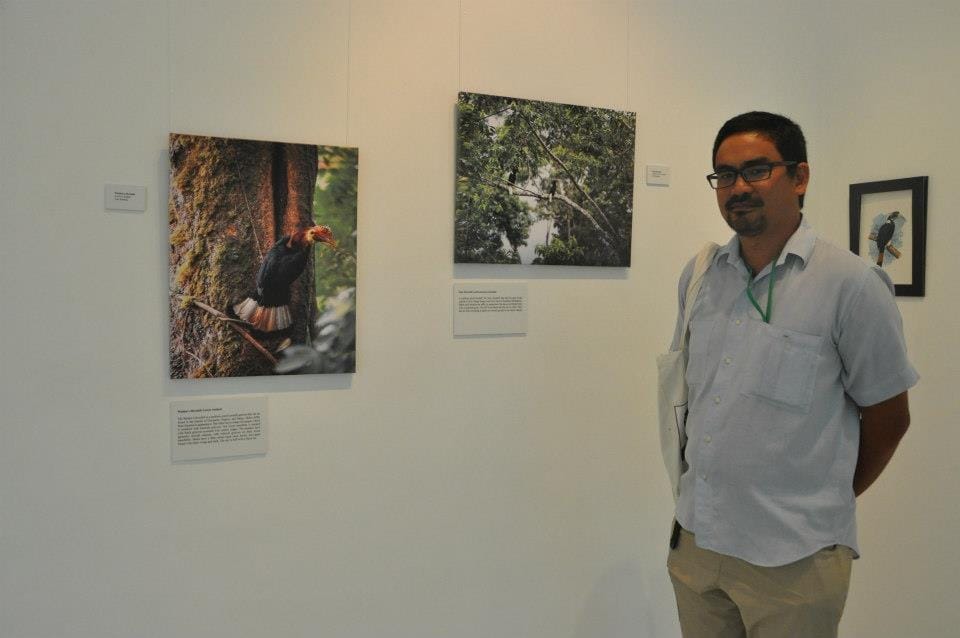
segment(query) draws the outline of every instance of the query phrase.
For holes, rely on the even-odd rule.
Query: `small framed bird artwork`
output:
[[[928,176],[915,177],[851,184],[849,188],[850,250],[885,271],[893,279],[897,296],[925,296],[925,258]]]
[[[356,277],[358,152],[356,148],[201,136],[173,133],[169,139],[170,178],[168,203],[170,332],[169,361],[171,378],[202,378],[317,373],[351,373],[355,371],[356,329]]]

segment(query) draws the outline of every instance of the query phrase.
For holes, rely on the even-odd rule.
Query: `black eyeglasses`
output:
[[[771,176],[772,169],[777,166],[789,166],[796,165],[798,161],[781,161],[752,165],[739,170],[735,169],[724,169],[706,176],[707,181],[713,189],[720,189],[732,186],[736,181],[738,176],[742,176],[745,182],[754,182],[766,180]]]

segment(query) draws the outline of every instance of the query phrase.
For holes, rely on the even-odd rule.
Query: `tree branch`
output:
[[[239,325],[241,321],[230,317],[205,303],[191,297],[177,293],[176,296],[181,299],[188,299],[192,304],[216,317],[218,319],[226,323],[243,337],[247,341],[257,349],[269,362],[275,366],[278,362],[276,358],[259,342],[246,330]]]
[[[608,234],[598,223],[590,211],[576,203],[565,195],[561,194],[555,194],[553,197],[560,200],[581,213],[591,222],[600,234],[599,235],[601,240],[611,251],[616,252],[616,250],[607,238]]]
[[[588,194],[584,191],[572,173],[563,162],[562,160],[553,153],[543,139],[539,136],[530,120],[519,110],[513,110],[526,124],[530,132],[539,143],[545,151],[561,168],[565,173],[569,176],[570,180],[577,189],[593,206],[598,214],[606,224],[614,236],[618,235],[617,230],[609,220],[597,202]]]
[[[552,196],[520,187],[510,183],[501,181],[496,182],[477,176],[480,181],[489,185],[506,190],[514,194],[511,187],[522,191],[531,197],[550,200],[552,198],[557,199],[563,202],[586,217],[589,222],[593,225],[599,234],[599,238],[607,248],[614,252],[617,252],[608,238],[609,234],[606,230],[602,228],[593,215],[589,210],[573,201],[568,197],[562,194],[555,194]]]
[[[508,110],[514,109],[514,105],[511,103],[510,105],[501,110],[478,118],[473,118],[477,121],[481,121],[500,114]]]
[[[513,189],[521,191],[528,196],[540,199],[546,199],[548,197],[539,192],[530,190],[519,186],[513,183],[502,180],[492,181],[477,175],[477,179],[482,182],[495,187],[503,189],[512,194],[516,194]]]

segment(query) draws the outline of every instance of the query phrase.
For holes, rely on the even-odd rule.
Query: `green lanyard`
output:
[[[748,283],[746,291],[748,297],[753,305],[760,314],[765,323],[769,323],[772,312],[772,304],[775,274],[775,269],[780,256],[779,254],[776,259],[771,264],[771,272],[769,276],[769,280],[768,295],[766,307],[766,313],[761,309],[759,304],[752,293],[751,287],[752,279]]]

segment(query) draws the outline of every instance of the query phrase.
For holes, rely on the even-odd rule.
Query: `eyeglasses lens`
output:
[[[717,172],[714,182],[714,188],[725,188],[731,186],[736,181],[737,173],[732,171]]]
[[[750,182],[762,180],[768,178],[772,172],[772,167],[768,165],[760,165],[756,166],[753,166],[743,169],[741,173],[743,176],[745,181]]]

